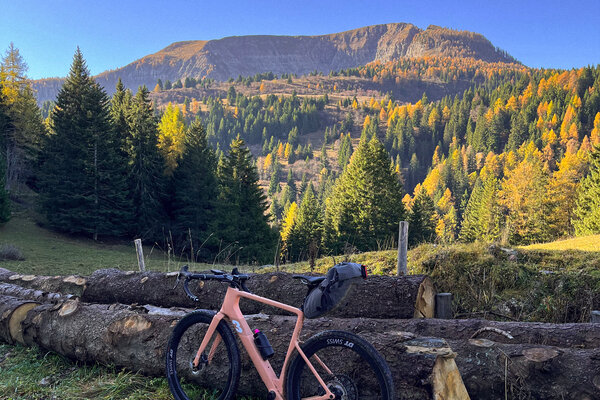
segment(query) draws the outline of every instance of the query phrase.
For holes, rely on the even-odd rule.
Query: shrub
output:
[[[26,259],[23,254],[19,248],[11,244],[0,245],[0,261],[22,261]]]

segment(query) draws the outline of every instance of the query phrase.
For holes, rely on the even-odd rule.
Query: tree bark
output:
[[[22,287],[21,286],[7,283],[0,283],[0,295],[11,296],[26,300],[31,300],[41,302],[54,302],[67,300],[73,297],[73,295],[67,294],[47,292],[35,289],[31,289]]]
[[[28,275],[18,274],[0,267],[0,282],[8,283],[18,285],[25,288],[29,288],[53,293],[72,294],[70,295],[81,296],[85,288],[86,278],[77,275],[65,276],[52,276]]]
[[[0,298],[0,340],[10,344],[13,344],[17,342],[23,343],[21,324],[25,318],[28,311],[40,304],[33,301],[21,299],[15,297],[2,295]]]
[[[176,274],[124,272],[117,270],[99,270],[87,278],[87,284],[82,295],[82,301],[96,303],[151,304],[164,307],[195,307],[218,310],[222,302],[227,286],[223,283],[196,281],[190,283],[190,287],[200,300],[197,304],[187,298],[181,286],[174,289]],[[367,315],[373,318],[433,318],[435,293],[430,279],[423,275],[401,277],[375,276],[354,285],[340,306],[330,312],[331,316],[353,318]],[[255,274],[249,279],[247,285],[253,293],[284,303],[300,307],[306,294],[306,287],[288,273],[276,272],[275,273]],[[249,314],[260,312],[282,314],[282,311],[259,303],[241,301],[242,312]]]
[[[386,359],[392,370],[400,398],[413,399],[438,398],[466,398],[461,388],[463,381],[472,399],[497,399],[501,398],[522,399],[600,399],[600,348],[579,349],[520,343],[511,344],[495,342],[484,338],[469,339],[468,336],[481,330],[480,321],[463,321],[452,329],[461,332],[462,338],[449,340],[421,337],[402,331],[409,321],[321,318],[306,321],[301,338],[303,340],[322,330],[335,329],[352,331],[370,341]],[[152,375],[162,376],[165,345],[172,328],[186,310],[171,310],[154,307],[130,307],[118,304],[110,305],[86,304],[73,299],[56,305],[47,304],[31,309],[22,324],[24,340],[82,361],[112,364]],[[259,329],[266,334],[279,357],[274,357],[272,363],[276,372],[280,368],[295,321],[295,317],[258,315],[247,316],[250,327]],[[263,386],[242,348],[242,394],[265,395]],[[499,339],[506,336],[490,330],[483,330],[484,335],[493,334]],[[493,328],[501,330],[507,326],[497,323]],[[421,321],[421,328],[434,320]],[[463,380],[457,386],[456,381],[461,375]],[[454,369],[454,353],[458,370]],[[470,323],[475,323],[476,327],[466,327]]]
[[[591,400],[600,398],[600,349],[580,349],[524,344],[503,344],[484,339],[472,339],[468,340],[452,340],[448,341],[454,351],[458,354],[456,361],[468,391],[472,398],[485,400],[490,399],[554,399]]]
[[[82,301],[93,303],[151,304],[163,307],[195,307],[216,310],[220,308],[227,286],[223,283],[196,281],[190,283],[190,287],[200,300],[197,304],[186,296],[181,285],[174,289],[177,273],[137,272],[126,272],[115,269],[96,270],[90,277],[72,276],[41,276],[17,274],[7,270],[0,270],[0,281],[38,290],[70,294],[80,296]],[[372,318],[432,318],[434,313],[434,304],[435,292],[431,280],[424,274],[398,277],[384,276],[374,276],[353,286],[344,300],[338,307],[330,312],[331,316],[353,318],[367,315]],[[287,273],[276,272],[263,274],[254,274],[248,282],[249,289],[256,294],[284,303],[300,307],[306,294],[306,287]],[[260,312],[282,314],[282,310],[274,308],[258,303],[241,301],[242,311],[248,314]]]
[[[81,303],[77,300],[70,300],[56,305],[46,304],[32,309],[23,323],[24,340],[28,344],[37,344],[44,348],[84,362],[97,362],[114,365],[156,376],[164,376],[164,355],[166,344],[172,328],[183,313],[154,307],[132,309],[123,305],[105,305]],[[418,338],[411,334],[372,332],[364,335],[384,356],[390,365],[400,398],[411,399],[445,399],[448,393],[455,393],[458,399],[468,399],[454,360],[454,354],[442,339]],[[248,317],[250,326],[263,330],[267,335],[277,355],[271,360],[275,371],[280,370],[295,322],[295,317],[276,316],[271,319],[259,315]],[[240,347],[242,358],[242,377],[240,385],[240,394],[266,396],[266,390],[245,351]],[[303,340],[324,329],[319,320],[308,320],[301,335]]]

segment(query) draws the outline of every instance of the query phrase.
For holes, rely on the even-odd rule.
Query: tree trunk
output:
[[[65,276],[48,276],[28,275],[18,274],[0,267],[0,282],[8,283],[18,285],[25,288],[29,288],[47,292],[69,294],[76,296],[81,296],[84,290],[86,282],[86,278],[77,275]]]
[[[39,303],[32,301],[20,299],[15,297],[2,295],[0,298],[0,340],[10,344],[17,342],[23,343],[21,324],[29,311],[39,305]]]
[[[472,398],[485,400],[490,399],[558,399],[591,400],[600,398],[600,349],[577,349],[525,344],[501,344],[485,339],[472,339],[468,340],[452,340],[448,341],[454,351],[458,354],[456,361],[468,391]]]
[[[41,302],[54,302],[67,300],[73,297],[73,295],[67,294],[47,292],[35,289],[31,289],[8,283],[0,283],[0,295],[16,297],[21,299],[30,300]]]
[[[154,307],[133,309],[123,305],[105,305],[81,303],[77,300],[70,300],[58,305],[45,304],[30,311],[22,325],[25,343],[39,345],[44,348],[84,362],[97,362],[114,365],[156,376],[164,376],[164,351],[172,328],[183,313]],[[444,399],[448,398],[468,399],[454,360],[454,354],[441,339],[417,338],[416,336],[399,332],[376,332],[363,335],[383,354],[392,369],[399,398],[412,399]],[[277,355],[271,360],[275,371],[280,370],[296,318],[279,316],[272,320],[259,316],[249,316],[249,325],[266,333]],[[240,394],[266,396],[266,390],[245,351],[241,347],[242,377],[240,385]],[[319,320],[308,320],[301,335],[303,340],[324,329]],[[456,397],[447,397],[453,393]]]
[[[227,287],[224,283],[196,281],[190,283],[190,287],[200,300],[197,304],[186,296],[181,285],[174,289],[177,273],[138,272],[130,271],[126,272],[115,269],[97,270],[90,277],[72,276],[41,276],[17,274],[0,268],[0,281],[49,292],[65,293],[80,296],[82,301],[93,303],[151,304],[163,307],[192,307],[219,310]],[[367,315],[372,318],[432,318],[434,314],[434,306],[435,292],[431,280],[424,274],[398,277],[384,276],[374,276],[353,286],[340,306],[330,312],[331,316],[353,318]],[[306,294],[306,287],[288,273],[277,272],[273,273],[254,274],[248,282],[249,289],[256,294],[284,303],[300,307]],[[286,314],[282,310],[256,303],[242,300],[241,305],[243,312],[250,314],[262,312],[273,314]]]
[[[87,278],[87,284],[82,296],[82,301],[97,303],[151,304],[164,307],[197,307],[215,310],[220,308],[227,286],[223,283],[196,281],[190,283],[190,287],[200,300],[197,304],[187,298],[181,286],[174,289],[176,274],[123,272],[118,270],[99,270]],[[329,315],[337,317],[353,318],[367,315],[372,318],[433,318],[435,293],[430,279],[422,275],[399,277],[375,276],[354,285],[340,306]],[[255,274],[248,282],[249,290],[258,295],[268,297],[276,301],[300,307],[306,294],[306,287],[288,273],[276,272],[275,273]],[[260,312],[282,314],[281,310],[269,307],[262,304],[242,300],[241,307],[244,313],[251,314]]]

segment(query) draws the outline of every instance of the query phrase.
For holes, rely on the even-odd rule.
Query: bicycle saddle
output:
[[[324,276],[317,276],[297,275],[293,275],[292,278],[297,279],[299,279],[302,283],[307,285],[310,287],[315,287],[319,285],[326,277]]]

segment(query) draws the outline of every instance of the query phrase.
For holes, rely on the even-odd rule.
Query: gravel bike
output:
[[[183,317],[174,328],[169,341],[166,354],[166,372],[171,392],[176,400],[189,400],[211,398],[222,400],[235,398],[240,380],[241,364],[240,352],[233,331],[237,334],[268,391],[267,400],[294,400],[305,399],[318,400],[395,399],[395,392],[390,369],[383,358],[370,343],[353,333],[342,331],[323,331],[313,336],[301,345],[299,338],[305,316],[301,309],[253,294],[245,287],[250,275],[239,273],[236,267],[230,275],[218,270],[211,270],[212,274],[189,272],[185,265],[178,274],[176,286],[183,277],[183,287],[188,297],[195,301],[199,300],[190,290],[188,284],[191,280],[216,281],[229,284],[221,309],[217,312],[205,310],[196,310]],[[274,352],[265,335],[257,329],[253,331],[239,308],[240,299],[255,301],[293,313],[297,318],[280,374],[276,374],[269,361]],[[326,277],[295,275],[297,279],[308,286],[308,294],[316,289]]]

